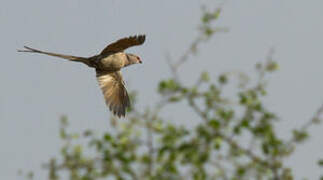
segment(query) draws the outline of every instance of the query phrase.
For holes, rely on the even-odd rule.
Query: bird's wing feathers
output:
[[[130,102],[128,94],[123,81],[122,76],[120,71],[114,72],[98,71],[97,69],[97,74],[96,74],[99,84],[104,96],[106,104],[113,113],[115,115],[119,117],[124,116],[125,116],[126,108],[130,106]]]
[[[120,39],[119,40],[108,45],[100,54],[103,55],[110,54],[108,53],[115,52],[119,52],[124,50],[128,48],[133,46],[142,45],[145,41],[145,35],[139,35],[137,36],[132,36]]]

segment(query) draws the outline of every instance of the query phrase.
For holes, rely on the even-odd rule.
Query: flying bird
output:
[[[67,59],[71,61],[80,62],[86,64],[88,67],[95,68],[96,72],[96,77],[105,99],[106,104],[109,108],[111,112],[115,115],[119,117],[125,116],[127,107],[130,107],[130,101],[120,69],[130,65],[142,63],[142,61],[140,57],[134,54],[123,52],[128,48],[135,46],[142,45],[145,41],[145,35],[138,35],[136,36],[132,36],[120,39],[110,44],[101,51],[100,54],[89,57],[82,57],[60,54],[43,51],[25,46],[24,45],[25,50],[18,50],[18,52],[22,52],[37,53],[44,54],[61,58]]]

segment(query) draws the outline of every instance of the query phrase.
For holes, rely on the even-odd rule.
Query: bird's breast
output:
[[[123,53],[122,52],[118,53],[112,54],[108,56],[101,59],[100,61],[100,65],[103,70],[118,70],[124,67],[125,63],[127,59],[126,55]]]

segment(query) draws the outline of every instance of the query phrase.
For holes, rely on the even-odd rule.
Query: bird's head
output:
[[[126,66],[134,64],[141,64],[142,62],[140,57],[136,55],[128,53],[125,55],[127,55],[127,59],[128,61],[126,65]]]

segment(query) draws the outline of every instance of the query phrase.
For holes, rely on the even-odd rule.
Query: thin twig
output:
[[[306,122],[300,127],[300,131],[303,132],[304,132],[312,126],[317,123],[320,122],[321,117],[323,113],[323,102],[322,104],[314,114],[312,118]],[[293,137],[288,141],[287,140],[287,144],[291,146],[295,144],[296,142],[297,144],[297,140]]]

